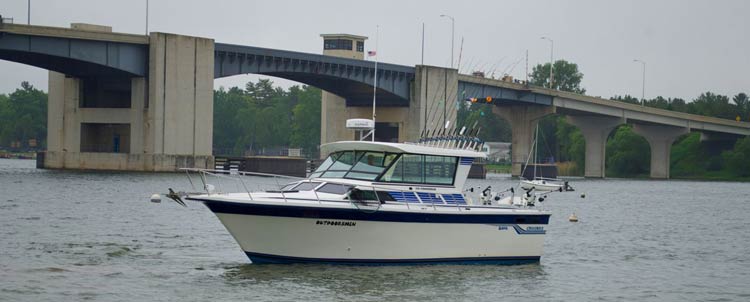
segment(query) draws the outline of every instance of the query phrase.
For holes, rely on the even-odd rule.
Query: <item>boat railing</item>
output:
[[[563,180],[559,178],[555,178],[541,177],[538,176],[532,179],[525,179],[525,178],[523,179],[529,181],[538,180],[555,181],[563,181]]]
[[[183,168],[194,191],[202,190],[209,195],[227,193],[231,192],[217,190],[216,184],[226,188],[227,183],[214,182],[214,180],[225,180],[235,184],[236,192],[245,192],[250,200],[255,201],[257,193],[279,193],[284,201],[288,203],[288,194],[298,191],[284,189],[290,180],[294,182],[318,182],[328,184],[336,184],[348,186],[361,191],[371,191],[375,197],[373,201],[377,203],[379,208],[383,203],[378,192],[398,192],[406,196],[412,196],[416,197],[416,202],[402,201],[387,201],[393,204],[404,204],[408,210],[413,206],[428,207],[438,211],[438,205],[442,208],[454,208],[461,212],[464,208],[485,207],[500,207],[498,206],[487,206],[472,204],[468,201],[451,203],[447,202],[441,194],[431,193],[437,195],[428,201],[424,199],[415,191],[382,186],[361,184],[355,184],[328,179],[319,181],[312,179],[266,173],[222,170],[191,168]],[[367,204],[366,200],[357,200],[351,197],[352,190],[350,190],[346,199],[347,202],[358,208],[363,204]],[[341,202],[341,200],[330,200],[322,199],[315,187],[312,191],[318,204],[325,202]],[[197,188],[194,178],[195,173],[202,184],[202,188]],[[250,185],[246,180],[246,177],[255,177]],[[442,202],[435,202],[436,197]],[[260,181],[264,179],[270,180],[265,182]],[[256,189],[255,193],[252,189]]]

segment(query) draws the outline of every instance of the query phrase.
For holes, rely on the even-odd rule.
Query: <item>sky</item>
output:
[[[652,98],[657,96],[676,97],[691,100],[706,91],[733,96],[740,92],[750,92],[750,1],[612,1],[590,0],[526,1],[443,1],[394,1],[390,0],[368,1],[298,1],[280,0],[266,1],[218,0],[208,1],[186,0],[150,0],[148,30],[213,38],[217,42],[257,46],[322,54],[322,33],[346,33],[369,36],[365,48],[373,51],[378,40],[378,61],[413,66],[421,63],[422,23],[425,27],[424,65],[449,66],[451,61],[451,20],[440,16],[445,13],[455,19],[455,40],[454,61],[463,74],[478,70],[497,76],[507,73],[523,80],[526,68],[525,54],[528,50],[529,71],[536,64],[548,62],[550,58],[550,42],[539,38],[545,36],[554,40],[554,58],[575,62],[584,76],[582,84],[589,95],[606,97],[629,94],[640,98],[642,86],[642,65],[633,59],[646,61],[645,97]],[[115,32],[146,33],[146,0],[31,0],[31,24],[38,25],[68,27],[70,23],[92,23],[112,26]],[[47,72],[42,69],[0,60],[0,93],[13,92],[23,80],[47,90]],[[23,24],[27,22],[27,0],[1,0],[0,15]],[[248,81],[256,81],[260,76],[242,75],[214,81],[215,87],[243,86]],[[275,83],[286,87],[296,83],[272,77]]]

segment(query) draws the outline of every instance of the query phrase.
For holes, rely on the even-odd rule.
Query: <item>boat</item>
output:
[[[543,251],[543,244],[550,213],[534,205],[541,200],[532,189],[519,195],[512,190],[501,193],[492,192],[490,188],[478,193],[473,188],[463,189],[472,163],[486,155],[478,150],[476,138],[443,135],[436,138],[425,138],[416,143],[394,143],[363,141],[344,141],[321,145],[321,152],[329,155],[309,177],[292,181],[276,189],[240,192],[221,192],[207,181],[209,175],[221,175],[222,171],[186,168],[187,173],[200,173],[204,191],[183,196],[186,200],[200,202],[213,212],[234,238],[252,263],[420,264],[429,263],[487,263],[514,264],[540,261]],[[236,172],[234,176],[253,175],[257,173]]]
[[[539,164],[537,158],[539,127],[537,124],[531,150],[520,176],[519,187],[525,190],[533,189],[539,192],[555,192],[574,191],[574,189],[570,186],[568,182],[557,178],[547,178],[537,174],[537,168]],[[526,179],[526,170],[529,166],[529,162],[533,157],[533,175],[531,179]]]
[[[215,214],[253,264],[274,263],[389,264],[480,263],[516,264],[540,261],[550,212],[535,206],[547,197],[539,194],[532,188],[516,196],[515,191],[493,192],[489,186],[480,192],[464,188],[472,163],[487,156],[480,151],[483,143],[478,137],[479,129],[451,128],[448,120],[442,129],[423,130],[419,141],[412,143],[375,142],[376,81],[373,87],[373,119],[348,119],[346,127],[359,132],[359,141],[342,141],[321,145],[321,153],[328,156],[306,179],[297,179],[270,189],[250,191],[242,178],[247,175],[269,177],[278,180],[280,176],[242,172],[225,175],[226,171],[186,169],[187,173],[199,173],[204,192],[181,194],[171,190],[166,196],[185,206],[182,198],[202,203]],[[222,192],[208,180],[211,176],[237,177],[245,192]],[[377,76],[377,58],[374,71]]]

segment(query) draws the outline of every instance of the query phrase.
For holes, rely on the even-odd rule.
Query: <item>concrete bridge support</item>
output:
[[[417,141],[423,128],[434,129],[444,127],[444,121],[451,121],[451,127],[455,124],[457,116],[457,104],[458,70],[429,66],[417,66],[411,96],[408,107],[398,107],[376,106],[376,121],[379,125],[383,122],[398,128],[397,137],[394,141],[400,142]],[[321,127],[321,144],[343,140],[355,140],[354,131],[345,128],[346,119],[357,118],[372,119],[372,107],[352,107],[346,106],[346,99],[326,91],[322,92]],[[380,136],[376,130],[376,138]],[[320,156],[325,157],[325,153]]]
[[[585,177],[600,178],[605,178],[606,162],[606,142],[610,132],[616,127],[624,123],[624,119],[619,117],[597,116],[567,116],[567,121],[578,127],[581,131],[584,137],[586,145],[585,156]]]
[[[48,126],[48,149],[44,157],[42,166],[46,168],[106,170],[153,171],[174,171],[182,167],[213,168],[212,144],[213,96],[213,41],[208,39],[159,33],[152,33],[150,37],[150,57],[148,77],[134,77],[114,74],[79,78],[50,71],[49,77]]]
[[[668,126],[635,124],[633,128],[634,132],[644,137],[649,143],[651,150],[650,178],[667,179],[670,177],[670,156],[672,143],[680,136],[690,132],[688,128]]]
[[[536,127],[540,119],[550,114],[555,113],[555,107],[549,106],[535,106],[513,105],[500,107],[498,106],[493,107],[493,113],[502,117],[511,124],[512,136],[512,152],[511,156],[512,160],[512,176],[517,176],[521,175],[522,167],[526,162],[530,152]]]

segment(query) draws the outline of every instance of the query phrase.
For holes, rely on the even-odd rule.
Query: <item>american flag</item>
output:
[[[368,51],[368,57],[375,56],[376,56],[376,51]]]

